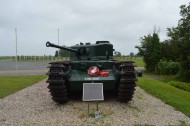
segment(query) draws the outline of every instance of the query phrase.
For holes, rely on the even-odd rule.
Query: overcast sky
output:
[[[179,11],[180,11],[179,6],[183,4],[188,4],[188,0],[0,0],[0,56],[7,55],[15,55],[15,28],[17,28],[18,40],[18,55],[54,55],[56,49],[45,47],[46,40],[58,44],[58,27],[60,30],[59,44],[62,45],[72,46],[80,42],[89,42],[94,43],[98,40],[109,40],[114,46],[115,50],[120,51],[123,55],[127,55],[131,52],[137,53],[137,49],[133,46],[140,45],[140,41],[139,38],[153,32],[154,25],[160,28],[160,33],[159,33],[161,40],[166,39],[166,28],[177,26],[177,23],[180,18]]]

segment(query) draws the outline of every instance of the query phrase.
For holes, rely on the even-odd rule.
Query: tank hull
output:
[[[84,61],[80,62],[80,61],[73,62],[67,61],[63,61],[65,62],[52,62],[48,68],[50,68],[47,74],[49,76],[47,81],[45,82],[49,83],[48,88],[51,94],[53,100],[58,103],[65,103],[69,101],[69,98],[72,93],[72,92],[77,91],[82,92],[83,90],[83,84],[86,83],[102,83],[103,85],[103,89],[104,91],[108,90],[112,90],[116,95],[118,100],[122,102],[126,102],[131,101],[134,93],[136,84],[135,85],[136,77],[133,62],[131,61]],[[91,74],[89,70],[92,66],[92,68],[97,67],[95,66],[100,67],[100,70],[105,70],[109,71],[109,74],[105,74],[108,75],[103,77],[104,76],[99,75],[101,72],[95,76],[91,76]]]

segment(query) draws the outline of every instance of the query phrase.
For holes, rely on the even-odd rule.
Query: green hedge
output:
[[[174,75],[178,73],[180,68],[180,66],[178,62],[169,61],[161,60],[160,60],[157,66],[157,69],[156,70],[158,74],[165,75]]]

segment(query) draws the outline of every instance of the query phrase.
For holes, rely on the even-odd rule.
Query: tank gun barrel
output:
[[[78,50],[73,49],[65,47],[64,47],[51,43],[49,42],[50,41],[46,42],[46,47],[53,47],[65,50],[73,52],[78,52]]]

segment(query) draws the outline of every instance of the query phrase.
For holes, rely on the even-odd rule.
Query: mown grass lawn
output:
[[[27,76],[0,76],[0,98],[2,98],[17,91],[22,89],[26,87],[36,83],[47,77],[46,75],[31,75]]]
[[[142,57],[114,57],[115,60],[119,60],[130,61],[134,61],[136,66],[139,67],[144,67],[145,65],[145,64]]]
[[[147,92],[160,99],[165,102],[165,103],[170,105],[174,107],[176,110],[180,111],[190,117],[190,92],[185,91],[180,89],[173,86],[168,83],[162,82],[161,81],[149,78],[138,78],[138,80],[137,85],[143,89]]]
[[[0,56],[0,60],[11,59],[12,59],[12,56]]]

